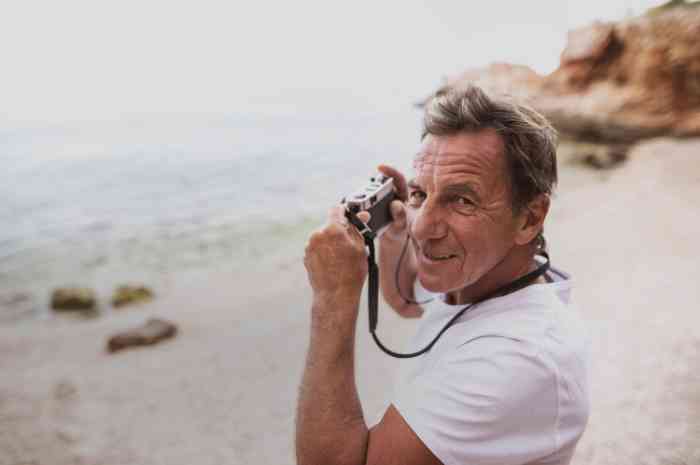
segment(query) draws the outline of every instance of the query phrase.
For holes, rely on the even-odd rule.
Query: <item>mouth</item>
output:
[[[456,257],[456,255],[452,254],[438,254],[428,253],[424,251],[423,251],[421,255],[428,261],[431,262],[439,262],[446,261],[448,260]]]
[[[433,265],[446,262],[454,258],[457,258],[457,255],[443,252],[440,252],[436,250],[431,250],[431,247],[422,247],[419,242],[412,238],[418,260],[425,265]]]

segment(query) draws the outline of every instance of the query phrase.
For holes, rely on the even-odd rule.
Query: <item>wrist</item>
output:
[[[346,291],[338,292],[316,292],[313,296],[311,315],[312,319],[312,328],[317,329],[321,329],[335,333],[342,332],[348,333],[354,330],[355,325],[358,315],[361,296],[361,289],[355,292]]]
[[[314,307],[342,307],[344,308],[359,305],[362,291],[362,288],[354,289],[349,289],[345,288],[338,290],[316,291],[313,292],[313,300],[312,302]]]

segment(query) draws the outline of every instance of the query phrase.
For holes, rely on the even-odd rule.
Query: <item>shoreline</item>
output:
[[[111,310],[108,302],[115,287],[124,284],[142,284],[153,288],[157,295],[169,294],[201,275],[246,273],[251,269],[271,270],[278,266],[286,267],[299,257],[309,233],[325,221],[325,210],[320,209],[314,213],[307,211],[294,218],[287,213],[283,217],[263,216],[233,223],[214,218],[202,224],[173,223],[167,231],[155,227],[126,235],[117,231],[71,239],[64,242],[38,248],[5,263],[0,279],[4,281],[0,294],[0,327],[18,324],[31,324],[31,320],[53,318],[49,303],[52,289],[66,286],[89,287],[94,289],[102,303],[101,312],[108,314]],[[576,145],[564,140],[560,147],[560,187],[555,192],[553,206],[557,208],[559,196],[606,182],[614,171],[596,171],[584,166],[576,153]],[[3,302],[17,296],[26,296],[28,301],[14,307]],[[7,270],[8,263],[16,268],[17,274]]]
[[[146,463],[151,464],[268,464],[293,463],[294,408],[307,344],[310,295],[301,258],[305,239],[301,232],[293,239],[287,236],[278,256],[235,274],[228,270],[194,272],[180,276],[182,284],[148,304],[116,310],[90,321],[36,321],[14,326],[0,326],[0,367],[5,375],[0,383],[0,465],[27,463],[65,465]],[[602,182],[578,186],[555,197],[546,228],[554,264],[574,275],[574,298],[592,333],[591,419],[571,464],[586,465],[694,463],[700,459],[700,375],[695,371],[700,358],[698,303],[696,238],[700,235],[700,166],[697,162],[700,141],[660,139],[635,146],[627,163],[612,171],[593,175]],[[368,335],[364,298],[357,341],[357,382],[367,421],[371,424],[380,416],[390,399],[393,375],[400,363],[380,353]],[[154,316],[174,321],[181,329],[177,337],[158,345],[107,355],[105,346],[108,335]],[[384,305],[380,307],[381,338],[393,347],[401,347],[411,335],[415,322],[398,318]]]

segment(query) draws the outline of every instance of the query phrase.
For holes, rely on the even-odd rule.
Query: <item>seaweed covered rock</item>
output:
[[[56,288],[52,293],[51,298],[51,307],[54,311],[63,312],[68,312],[72,311],[85,312],[95,311],[97,308],[97,301],[95,292],[92,289],[79,287]]]
[[[107,350],[111,353],[132,347],[151,345],[155,344],[163,340],[174,337],[177,333],[177,328],[175,324],[165,320],[155,318],[149,320],[141,326],[123,331],[110,337],[107,343]]]
[[[117,288],[114,293],[111,302],[114,307],[122,307],[128,305],[150,301],[154,298],[154,294],[152,290],[145,286],[137,285],[124,285]]]

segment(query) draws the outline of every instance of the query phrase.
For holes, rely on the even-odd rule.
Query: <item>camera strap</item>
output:
[[[550,269],[550,261],[548,253],[542,250],[537,253],[544,258],[544,263],[540,264],[536,269],[510,283],[498,288],[466,306],[451,318],[428,345],[421,350],[411,353],[397,353],[383,345],[376,334],[378,320],[379,272],[375,256],[375,242],[376,234],[353,213],[346,210],[346,217],[358,230],[363,237],[369,252],[367,257],[368,265],[368,298],[369,330],[377,346],[388,355],[397,358],[411,358],[419,356],[429,351],[446,331],[468,310],[485,301],[493,298],[503,296],[517,291],[527,286],[545,274]]]
[[[367,259],[368,263],[368,298],[369,320],[369,331],[374,335],[378,322],[378,305],[379,283],[379,274],[378,267],[376,263],[374,239],[376,238],[376,233],[371,230],[367,225],[358,218],[354,212],[346,210],[346,216],[350,223],[354,225],[363,237],[365,244],[369,251]],[[375,335],[375,340],[378,344],[382,344],[377,340]]]

